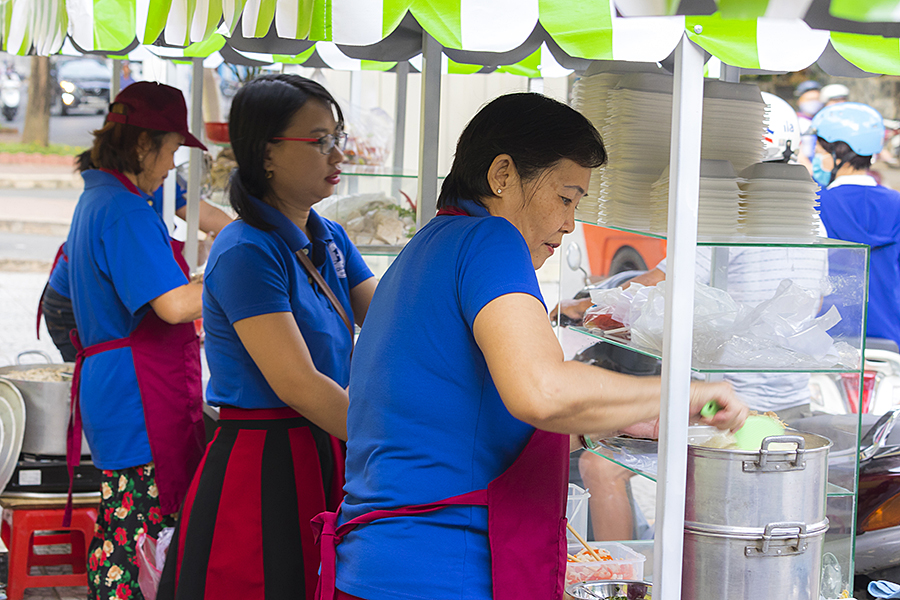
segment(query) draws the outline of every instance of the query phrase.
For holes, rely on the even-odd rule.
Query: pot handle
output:
[[[796,443],[797,447],[795,451],[796,455],[791,464],[796,468],[804,468],[806,463],[802,460],[805,453],[805,440],[802,436],[796,435],[781,435],[779,436],[770,436],[765,438],[762,442],[760,452],[760,457],[758,463],[760,469],[765,470],[768,460],[768,456],[771,451],[768,446],[775,443]]]
[[[41,350],[28,350],[19,353],[16,357],[16,365],[22,365],[21,358],[26,355],[35,354],[41,356],[46,360],[47,364],[52,364],[53,361],[49,354]]]
[[[806,549],[802,544],[802,540],[805,536],[808,528],[804,522],[776,522],[768,524],[765,528],[762,539],[761,554],[765,555],[769,555],[769,544],[774,539],[789,540],[796,537],[797,543],[794,547],[797,551],[801,552]],[[778,530],[783,530],[779,535]]]

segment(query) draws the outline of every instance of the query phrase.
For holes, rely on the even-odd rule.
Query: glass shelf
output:
[[[859,367],[851,367],[811,368],[807,366],[800,366],[792,368],[758,367],[744,367],[713,365],[702,365],[692,364],[692,371],[699,373],[859,373]],[[661,359],[661,354],[651,349],[635,345],[629,340],[613,335],[604,335],[601,330],[587,328],[580,326],[569,326],[567,329],[598,340],[627,349],[646,356]]]
[[[344,163],[340,165],[342,171],[341,176],[359,176],[372,177],[393,178],[418,179],[418,172],[392,168],[394,167]],[[445,180],[446,176],[438,176],[439,181]]]
[[[797,238],[781,237],[761,237],[742,235],[731,237],[714,237],[698,236],[697,246],[762,247],[785,247],[848,248],[865,248],[865,245],[835,239],[816,237]],[[606,224],[600,224],[582,220],[577,220],[584,224],[661,240],[666,240],[667,236],[661,233],[634,229],[624,228]]]

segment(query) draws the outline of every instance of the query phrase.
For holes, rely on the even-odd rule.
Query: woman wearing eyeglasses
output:
[[[259,77],[240,88],[231,105],[229,134],[238,165],[230,181],[230,202],[240,218],[217,235],[205,273],[203,311],[210,378],[206,402],[220,408],[219,426],[189,490],[161,580],[158,599],[230,599],[313,598],[316,587],[319,558],[309,521],[319,512],[339,505],[342,495],[344,455],[340,440],[346,440],[347,392],[354,323],[362,324],[377,282],[341,226],[319,216],[312,206],[332,193],[339,180],[344,138],[342,112],[331,95],[319,84],[299,76],[282,74]]]

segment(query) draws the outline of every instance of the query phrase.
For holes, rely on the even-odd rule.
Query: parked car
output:
[[[57,64],[54,90],[56,94],[53,104],[54,114],[66,115],[76,112],[88,112],[102,114],[108,109],[110,98],[111,68],[102,62],[92,59],[85,58],[66,61]]]

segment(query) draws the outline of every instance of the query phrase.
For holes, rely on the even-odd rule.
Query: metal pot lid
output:
[[[798,522],[787,522],[771,523],[763,527],[748,527],[728,526],[685,521],[685,532],[704,536],[756,540],[767,536],[776,539],[790,539],[814,537],[824,534],[829,526],[829,522],[826,518],[820,522],[812,524]]]
[[[22,447],[25,430],[26,417],[25,406],[21,393],[11,382],[4,378],[0,377],[0,421],[3,427],[4,433],[0,449],[0,494],[5,489],[16,467],[19,455]]]

